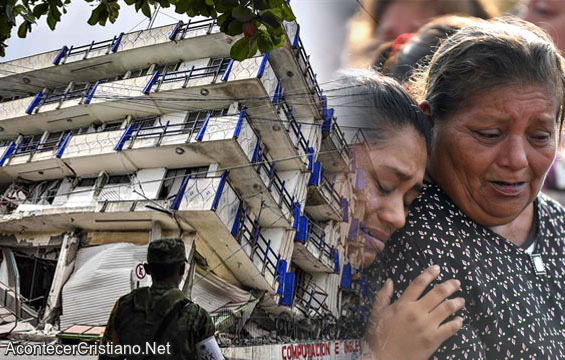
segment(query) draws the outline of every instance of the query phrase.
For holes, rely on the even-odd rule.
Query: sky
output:
[[[129,32],[148,28],[149,20],[141,13],[136,13],[134,8],[120,0],[121,8],[119,17],[115,24],[108,23],[105,27],[88,25],[87,21],[94,6],[80,0],[74,0],[67,9],[67,14],[63,14],[62,19],[55,31],[50,31],[43,17],[25,39],[17,38],[16,27],[8,43],[5,58],[0,58],[0,62],[11,60],[61,48],[64,45],[83,45],[91,42],[109,39],[121,32]],[[292,0],[291,4],[301,27],[301,37],[307,51],[311,56],[312,67],[319,73],[319,79],[327,79],[338,66],[345,36],[346,19],[354,6],[355,0]],[[153,27],[177,22],[181,20],[187,21],[187,16],[176,14],[172,8],[160,10],[159,14],[154,23]]]

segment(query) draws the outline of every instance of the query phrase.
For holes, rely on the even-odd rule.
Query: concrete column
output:
[[[162,238],[162,227],[160,222],[156,220],[155,219],[152,223],[152,227],[150,235],[150,242],[157,240]]]
[[[66,233],[64,236],[57,264],[48,297],[45,312],[41,320],[40,324],[53,323],[56,312],[56,309],[60,307],[62,290],[64,285],[72,273],[74,269],[75,262],[77,251],[79,247],[80,239],[73,233]]]
[[[181,282],[180,287],[190,300],[191,298],[191,293],[194,277],[196,267],[196,263],[194,259],[195,244],[195,240],[193,236],[183,236],[183,242],[185,243],[187,260],[188,260],[187,266],[187,270]]]

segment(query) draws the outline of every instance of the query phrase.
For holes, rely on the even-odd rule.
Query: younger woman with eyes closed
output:
[[[359,185],[354,217],[361,221],[361,233],[365,246],[363,263],[367,265],[372,263],[378,251],[382,250],[391,234],[404,226],[409,206],[417,197],[423,184],[429,146],[431,142],[429,125],[424,115],[415,102],[396,81],[366,70],[347,70],[340,73],[336,107],[341,110],[340,116],[362,129],[369,146],[365,148],[360,146],[354,149]],[[425,358],[433,353],[443,341],[457,332],[463,322],[458,318],[446,322],[447,318],[464,306],[462,298],[446,299],[461,288],[458,280],[448,280],[440,284],[423,296],[424,289],[439,275],[440,267],[432,266],[415,279],[396,302],[390,304],[394,286],[390,280],[386,281],[376,296],[368,341],[377,359],[400,359]],[[380,284],[370,284],[372,289]]]

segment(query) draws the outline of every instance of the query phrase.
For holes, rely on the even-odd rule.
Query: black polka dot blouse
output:
[[[536,203],[538,229],[536,247],[531,255],[501,236],[471,220],[459,210],[441,189],[436,184],[426,184],[421,194],[411,207],[405,227],[393,234],[381,256],[381,263],[372,269],[377,271],[371,285],[372,290],[376,291],[378,279],[393,278],[397,298],[410,282],[431,264],[440,265],[442,270],[436,283],[453,278],[460,279],[463,289],[453,296],[463,296],[467,302],[459,315],[464,317],[464,326],[457,334],[442,344],[432,358],[437,359],[565,359],[565,281],[565,209],[544,195],[537,196]]]

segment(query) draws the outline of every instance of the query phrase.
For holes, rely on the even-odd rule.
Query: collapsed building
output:
[[[105,41],[76,45],[0,64],[0,334],[38,330],[66,332],[76,326],[104,326],[115,300],[135,288],[152,283],[142,267],[150,240],[179,235],[185,243],[190,266],[180,287],[213,316],[223,346],[274,344],[305,339],[336,339],[356,336],[346,322],[363,313],[360,300],[366,283],[358,269],[355,229],[351,229],[357,171],[348,146],[308,61],[297,22],[286,23],[287,41],[284,47],[237,63],[228,57],[233,38],[222,33],[213,19],[194,20],[115,36]]]

